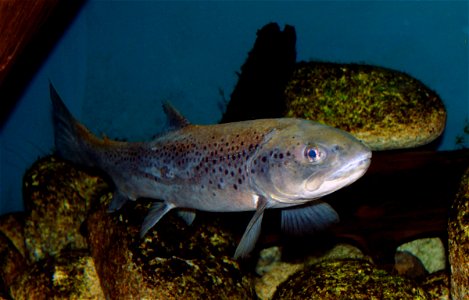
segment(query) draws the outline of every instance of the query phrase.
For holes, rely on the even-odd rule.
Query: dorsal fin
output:
[[[189,125],[190,125],[190,122],[178,111],[168,102],[166,101],[164,102],[163,103],[163,109],[167,117],[169,129],[170,131],[180,129]]]

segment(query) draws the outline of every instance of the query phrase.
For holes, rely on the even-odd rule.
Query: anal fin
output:
[[[266,207],[268,201],[263,197],[259,197],[255,214],[250,221],[243,235],[235,252],[234,257],[236,259],[239,257],[244,257],[252,251],[259,236],[261,229],[261,225],[264,211]]]
[[[140,235],[141,238],[168,212],[175,207],[173,206],[175,205],[169,204],[166,202],[153,202],[153,203],[147,215],[144,220],[141,228]]]
[[[339,221],[339,217],[336,211],[327,203],[321,201],[317,201],[312,204],[298,207],[283,209],[281,213],[282,220],[281,221],[282,230],[293,235],[300,235],[309,234],[325,230],[329,226]]]
[[[190,210],[178,210],[177,212],[178,216],[184,220],[187,225],[191,225],[193,222],[196,216],[196,214],[194,211]]]

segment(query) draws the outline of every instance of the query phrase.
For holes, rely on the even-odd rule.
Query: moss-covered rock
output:
[[[336,261],[325,261],[311,266],[294,274],[286,281],[279,286],[273,298],[274,299],[370,299],[429,299],[427,293],[419,286],[413,282],[404,278],[397,276],[393,276],[382,270],[378,269],[370,263],[364,260],[340,260]]]
[[[462,178],[459,190],[451,209],[450,217],[448,226],[449,248],[449,260],[451,268],[451,295],[453,299],[467,299],[469,296],[469,170],[468,168]]]
[[[24,198],[27,217],[26,215],[24,234],[30,260],[37,261],[46,257],[55,255],[65,248],[72,249],[85,249],[87,245],[86,240],[80,233],[80,228],[93,201],[102,190],[108,187],[100,177],[75,168],[67,162],[53,156],[49,156],[37,161],[26,173],[24,177]]]
[[[29,266],[27,270],[15,278],[15,281],[10,284],[9,291],[12,299],[105,299],[101,288],[99,279],[96,272],[93,260],[86,251],[77,250],[61,252],[61,254],[38,261]]]
[[[23,257],[26,257],[26,248],[24,240],[24,221],[25,215],[22,211],[17,213],[10,213],[0,216],[0,232],[4,234],[16,248],[20,252]]]
[[[251,299],[255,296],[249,281],[240,270],[238,263],[231,258],[235,245],[233,238],[225,232],[214,219],[197,218],[191,226],[186,225],[177,215],[175,211],[167,214],[142,240],[139,236],[139,231],[142,220],[149,206],[141,202],[129,203],[116,213],[111,215],[105,212],[106,203],[110,200],[111,194],[104,196],[103,207],[91,214],[87,222],[88,239],[106,295],[111,299],[128,298],[171,299]]]
[[[11,284],[15,281],[17,277],[25,271],[27,267],[27,262],[24,257],[11,241],[11,240],[2,233],[0,233],[0,293],[8,293],[8,290]]]
[[[406,252],[411,254],[417,258],[421,263],[427,272],[431,273],[443,270],[445,270],[446,266],[446,250],[440,238],[422,238],[400,245],[397,249],[398,252]]]
[[[255,288],[258,297],[263,300],[271,299],[277,288],[281,283],[287,280],[289,276],[302,269],[307,266],[315,264],[327,260],[360,259],[365,259],[371,261],[371,258],[367,257],[357,248],[348,244],[337,244],[331,249],[323,249],[326,251],[319,251],[316,255],[312,255],[298,261],[293,262],[281,261],[281,253],[278,247],[273,247],[262,250],[260,256],[256,269],[256,273],[261,277],[255,279]]]
[[[451,299],[449,290],[450,286],[449,281],[449,275],[447,271],[437,271],[424,278],[422,282],[422,286],[429,295],[430,299],[447,300]]]
[[[404,73],[383,68],[365,65],[353,64],[343,64],[312,62],[304,62],[298,64],[285,91],[287,104],[287,111],[286,116],[313,120],[346,130],[350,132],[370,146],[374,150],[397,149],[415,147],[429,143],[438,137],[444,129],[446,118],[446,113],[442,102],[436,93],[432,91],[419,81]]]

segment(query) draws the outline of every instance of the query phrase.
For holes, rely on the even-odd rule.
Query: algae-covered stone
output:
[[[262,277],[255,279],[255,287],[257,295],[260,299],[271,299],[277,288],[281,283],[288,279],[288,277],[306,266],[327,260],[352,259],[366,259],[371,261],[371,258],[366,257],[359,249],[351,245],[339,243],[331,249],[313,256],[308,256],[300,262],[285,262],[280,260],[281,254],[279,247],[273,247],[265,249],[260,252],[260,258],[256,267],[256,273]]]
[[[451,208],[450,217],[448,226],[449,248],[449,260],[451,268],[451,295],[453,299],[467,299],[469,296],[469,170],[468,168],[462,178],[459,190],[455,200]]]
[[[13,299],[105,299],[100,285],[100,281],[97,275],[93,260],[86,251],[76,250],[62,253],[53,258],[51,257],[36,262],[28,268],[25,272],[18,276],[9,288],[10,294]]]
[[[439,238],[422,238],[400,245],[397,249],[397,251],[403,252],[405,251],[410,253],[417,257],[422,264],[429,273],[431,273],[442,270],[446,269],[446,261],[445,248],[442,242]]]
[[[442,102],[436,93],[432,91],[419,81],[404,73],[383,68],[365,65],[353,64],[342,64],[311,62],[304,62],[298,64],[290,82],[286,88],[287,116],[303,118],[318,121],[350,132],[375,150],[397,149],[415,147],[429,143],[438,137],[444,129],[446,118],[446,113]]]
[[[259,259],[256,266],[256,274],[262,277],[255,278],[255,290],[259,299],[264,300],[271,299],[278,285],[286,280],[291,275],[304,267],[304,263],[297,263],[281,262],[281,253],[280,248],[275,246],[261,250],[259,255]]]
[[[414,279],[422,278],[428,275],[428,272],[418,257],[409,252],[405,251],[396,251],[394,258],[395,261],[394,268],[400,276],[406,277]]]
[[[448,272],[444,271],[438,271],[431,274],[423,279],[422,286],[429,295],[431,299],[445,300],[449,300],[450,296],[449,287],[450,287],[449,280],[449,276]]]
[[[386,299],[429,299],[427,294],[422,288],[411,281],[398,276],[392,276],[382,270],[377,269],[369,262],[362,260],[339,260],[337,261],[325,261],[311,266],[296,273],[278,287],[273,299]]]
[[[13,244],[21,254],[24,257],[26,257],[26,248],[24,240],[24,222],[25,214],[22,212],[15,213],[10,213],[0,216],[0,232],[4,234]]]
[[[65,248],[72,249],[83,249],[87,247],[86,241],[80,232],[80,227],[86,216],[88,210],[92,203],[93,199],[99,198],[99,192],[107,187],[103,180],[98,176],[76,169],[70,164],[53,156],[49,156],[39,160],[27,171],[24,177],[24,198],[27,217],[26,217],[24,233],[26,246],[31,260],[36,261],[50,255],[53,256]]]
[[[11,240],[2,233],[0,233],[0,292],[8,292],[8,288],[15,280],[18,276],[24,272],[27,267],[27,261],[17,248],[11,241]]]
[[[206,221],[199,215],[190,227],[179,218],[176,211],[171,211],[151,230],[141,240],[139,236],[140,225],[149,207],[142,200],[126,204],[121,210],[113,214],[106,213],[106,204],[111,198],[110,194],[104,196],[103,207],[91,214],[87,221],[88,240],[106,296],[111,299],[142,299],[250,299],[254,297],[253,290],[248,280],[241,271],[237,262],[231,258],[235,248],[235,240],[225,232],[215,220]]]

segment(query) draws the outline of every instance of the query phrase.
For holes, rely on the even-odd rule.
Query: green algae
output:
[[[277,300],[282,299],[428,299],[428,296],[424,290],[413,282],[402,277],[389,275],[386,271],[375,268],[371,263],[363,260],[340,260],[336,261],[325,261],[312,266],[296,273],[279,286],[273,298]]]
[[[286,89],[287,109],[286,116],[310,119],[349,131],[360,130],[372,130],[378,127],[392,127],[398,124],[407,124],[426,119],[434,113],[444,113],[444,107],[436,94],[427,88],[420,82],[404,73],[372,66],[355,64],[341,64],[313,62],[309,63],[299,63]]]

